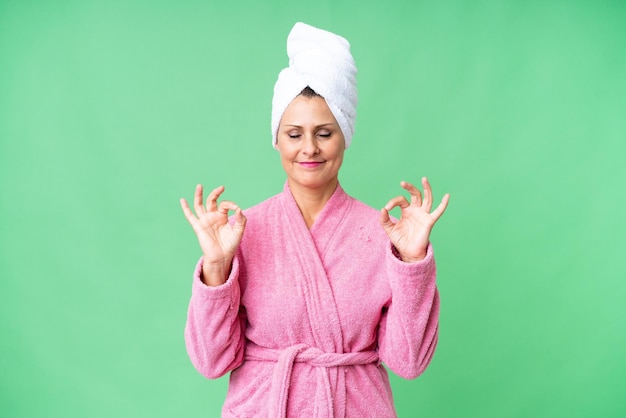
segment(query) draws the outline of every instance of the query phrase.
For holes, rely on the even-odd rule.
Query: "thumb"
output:
[[[382,208],[380,212],[380,216],[379,219],[380,223],[386,232],[388,233],[389,235],[395,224],[390,219],[388,210],[386,208]]]
[[[243,213],[241,209],[242,208],[237,207],[235,211],[235,215],[234,219],[235,221],[233,225],[233,229],[235,230],[237,234],[241,236],[243,233],[247,219]]]

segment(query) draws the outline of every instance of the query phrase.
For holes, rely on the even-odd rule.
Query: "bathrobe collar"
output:
[[[313,336],[317,348],[330,353],[343,353],[344,351],[340,320],[329,277],[324,266],[326,251],[334,239],[352,203],[352,199],[348,196],[339,184],[329,200],[324,207],[310,230],[307,225],[286,182],[281,196],[283,211],[283,218],[290,230],[290,234],[294,238],[293,247],[288,252],[290,256],[294,258],[294,263],[301,271],[301,278],[295,278],[301,296],[305,300],[312,327]],[[320,322],[318,318],[327,318],[327,324]]]

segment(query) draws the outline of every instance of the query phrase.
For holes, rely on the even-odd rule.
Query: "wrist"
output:
[[[412,256],[406,256],[400,255],[400,258],[403,262],[408,263],[415,263],[421,261],[426,257],[426,253],[422,254],[424,255]]]
[[[218,286],[224,284],[227,280],[230,273],[231,268],[232,264],[232,259],[218,262],[204,260],[202,265],[201,278],[204,283],[210,286]]]
[[[392,247],[392,252],[394,256],[403,262],[408,263],[415,263],[421,261],[426,258],[427,254],[427,250],[420,252],[409,254],[404,252],[400,252],[393,244]]]

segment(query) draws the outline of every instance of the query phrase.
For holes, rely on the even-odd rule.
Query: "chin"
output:
[[[327,187],[334,186],[338,183],[336,178],[332,179],[310,179],[296,178],[292,178],[291,181],[303,187],[310,189],[323,189]]]

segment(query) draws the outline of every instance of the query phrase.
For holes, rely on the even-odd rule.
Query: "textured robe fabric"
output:
[[[416,263],[404,263],[397,256],[379,221],[379,212],[350,197],[339,185],[309,230],[287,185],[283,192],[245,211],[247,222],[243,238],[237,251],[229,278],[222,286],[208,287],[200,280],[202,259],[195,269],[185,334],[187,351],[195,368],[208,378],[217,378],[231,371],[228,393],[222,411],[222,417],[396,417],[393,399],[385,365],[399,376],[411,379],[422,373],[433,356],[438,336],[439,299],[435,281],[436,275],[432,247],[428,248],[426,258]]]

